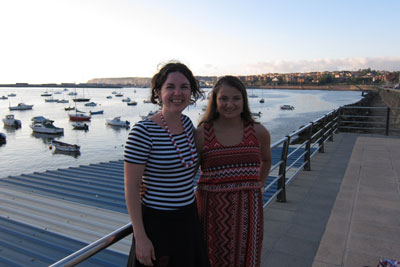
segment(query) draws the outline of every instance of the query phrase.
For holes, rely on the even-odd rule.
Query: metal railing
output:
[[[271,150],[279,148],[282,149],[280,159],[271,168],[269,175],[272,179],[264,189],[274,192],[264,204],[265,209],[275,198],[281,202],[286,202],[286,187],[296,176],[302,170],[311,171],[311,158],[317,153],[323,153],[325,150],[325,143],[328,141],[333,141],[334,134],[339,130],[349,131],[350,130],[380,130],[385,130],[385,134],[389,134],[390,122],[390,108],[384,108],[386,111],[386,117],[369,112],[365,114],[347,112],[351,109],[361,110],[366,109],[373,110],[382,108],[363,107],[349,107],[345,106],[335,110],[311,122],[281,139],[271,145]],[[52,266],[73,266],[85,260],[122,239],[132,233],[132,226],[130,223],[111,233],[53,264]],[[382,120],[386,123],[384,127],[376,127],[372,126],[366,127],[359,126],[367,124],[366,118],[371,119],[378,119]],[[378,121],[367,125],[379,125],[382,121]],[[353,124],[349,126],[349,121]],[[271,189],[276,186],[276,190]]]
[[[387,135],[394,135],[400,133],[400,107],[368,107],[350,106],[340,107],[340,119],[338,127],[340,131],[347,131],[364,133],[367,132],[375,133],[379,133]]]

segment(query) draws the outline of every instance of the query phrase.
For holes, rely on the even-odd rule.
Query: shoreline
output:
[[[326,85],[322,86],[312,85],[278,85],[274,86],[269,86],[247,87],[248,88],[270,89],[293,90],[320,90],[341,91],[369,91],[371,90],[376,91],[379,87],[375,85]]]
[[[377,91],[380,87],[376,85],[320,85],[322,86],[314,85],[265,85],[263,86],[246,86],[247,89],[269,89],[292,90],[319,90],[342,91]],[[145,88],[143,87],[135,87],[112,84],[69,84],[66,83],[62,84],[0,84],[0,87],[21,88],[34,87],[38,88],[39,87],[51,88],[49,87],[60,88],[107,88]],[[206,88],[211,88],[209,87],[203,87]]]

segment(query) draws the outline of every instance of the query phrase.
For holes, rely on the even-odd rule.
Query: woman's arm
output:
[[[145,169],[145,165],[136,164],[125,162],[124,163],[125,196],[128,211],[132,224],[133,228],[133,232],[135,239],[135,243],[136,257],[141,263],[149,266],[153,266],[152,261],[156,259],[153,244],[147,236],[145,231],[143,222],[141,206],[141,202],[139,194],[139,189],[142,182],[142,177]]]
[[[196,148],[198,155],[199,160],[197,165],[196,166],[195,173],[196,175],[199,168],[201,160],[202,148],[203,148],[204,140],[203,133],[204,135],[204,130],[203,125],[200,125],[195,131],[195,142]]]
[[[260,147],[261,156],[260,177],[262,185],[264,188],[268,177],[272,162],[272,158],[270,146],[270,134],[268,130],[263,126],[260,124],[256,124],[255,127],[257,137],[259,141]]]

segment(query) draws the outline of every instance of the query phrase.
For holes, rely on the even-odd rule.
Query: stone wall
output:
[[[387,106],[392,108],[390,116],[394,119],[394,124],[398,126],[400,126],[400,90],[382,88],[378,90],[380,95],[381,99]]]

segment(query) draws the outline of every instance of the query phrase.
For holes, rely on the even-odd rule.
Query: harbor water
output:
[[[14,114],[15,118],[21,120],[23,126],[18,129],[7,127],[1,122],[0,131],[6,134],[8,142],[0,147],[0,178],[10,176],[77,166],[123,159],[124,144],[129,132],[129,128],[109,127],[106,123],[106,119],[111,119],[118,116],[123,120],[128,120],[132,125],[151,111],[155,111],[159,108],[154,104],[142,102],[149,99],[150,88],[101,89],[95,88],[83,89],[65,88],[0,88],[0,97],[13,93],[17,95],[4,100],[0,99],[0,115],[2,119],[8,114]],[[300,90],[249,89],[248,94],[252,96],[249,100],[251,110],[254,114],[261,112],[259,117],[255,117],[257,121],[264,125],[271,133],[272,142],[276,141],[293,131],[306,124],[341,106],[359,101],[362,97],[359,91]],[[74,106],[78,109],[85,112],[103,110],[104,114],[92,115],[91,122],[85,122],[90,126],[87,131],[73,129],[68,113],[76,111],[64,111],[65,107]],[[54,121],[54,126],[64,128],[64,135],[35,134],[29,126],[33,116],[43,116]],[[51,145],[51,140],[55,140],[80,145],[80,154],[73,154],[58,153]],[[207,105],[207,98],[187,107],[184,113],[189,116],[196,126],[203,111],[203,107]],[[74,91],[78,93],[77,97],[87,97],[98,105],[94,107],[86,107],[84,102],[75,103],[71,100],[75,97],[67,94]],[[22,110],[10,111],[8,106],[14,106],[22,102],[33,106],[33,110]],[[68,99],[69,103],[46,102],[45,99],[52,97],[57,99]],[[137,102],[137,106],[128,106],[126,102],[121,101],[127,97]],[[294,110],[281,110],[280,106],[285,104],[294,106]],[[52,93],[51,97],[44,97],[40,95],[45,91]],[[123,93],[123,97],[116,97],[113,92]],[[259,103],[261,98],[265,99],[265,103]],[[211,89],[203,89],[206,93]]]

